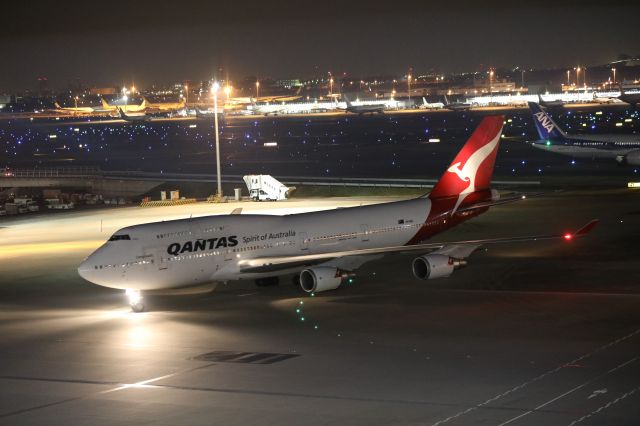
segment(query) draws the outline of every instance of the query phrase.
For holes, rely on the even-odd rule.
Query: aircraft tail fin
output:
[[[429,105],[428,104],[425,97],[422,97],[424,107],[425,106]]]
[[[62,109],[62,108],[58,102],[54,102],[54,106],[58,109]]]
[[[540,105],[534,102],[528,102],[529,107],[533,115],[535,126],[541,140],[561,140],[567,137],[564,132],[540,106]]]
[[[119,114],[121,118],[126,119],[127,117],[127,116],[123,110],[121,110],[123,109],[119,107],[117,108],[119,113]]]
[[[351,107],[352,105],[352,104],[349,98],[344,94],[342,96],[344,99],[346,103],[347,107]]]
[[[444,96],[444,103],[445,105],[449,105],[450,103],[446,94]]]
[[[433,200],[444,198],[455,199],[457,196],[457,202],[454,208],[456,210],[466,196],[472,193],[489,190],[501,137],[504,120],[504,116],[488,116],[484,118],[459,152],[447,170],[434,187],[428,197]]]
[[[104,98],[101,98],[101,102],[104,109],[110,109],[111,107],[108,103]]]

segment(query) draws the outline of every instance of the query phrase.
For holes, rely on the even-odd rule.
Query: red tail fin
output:
[[[489,189],[501,135],[504,119],[502,115],[485,117],[455,158],[450,166],[434,187],[429,195],[430,199],[453,197],[459,197],[453,210],[455,211],[468,194]]]

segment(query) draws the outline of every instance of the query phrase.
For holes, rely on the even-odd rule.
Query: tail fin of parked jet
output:
[[[533,115],[535,125],[541,140],[561,140],[567,136],[564,132],[540,106],[540,105],[534,102],[528,102],[529,107]]]
[[[342,96],[344,99],[346,103],[347,107],[351,107],[352,105],[352,104],[348,97],[344,94]]]
[[[455,158],[450,166],[434,187],[428,197],[433,200],[446,198],[457,199],[452,211],[456,211],[464,199],[470,194],[477,192],[489,190],[504,121],[504,116],[489,116],[484,118]]]
[[[128,118],[126,114],[124,112],[119,106],[118,109],[117,107],[120,117],[124,119]]]

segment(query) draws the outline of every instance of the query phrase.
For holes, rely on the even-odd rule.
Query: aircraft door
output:
[[[362,224],[361,226],[360,224],[361,240],[363,242],[368,242],[370,239],[370,229],[368,225],[364,224]]]
[[[298,234],[299,238],[299,246],[302,251],[304,251],[308,250],[309,246],[309,240],[308,235],[306,232],[302,232]]]

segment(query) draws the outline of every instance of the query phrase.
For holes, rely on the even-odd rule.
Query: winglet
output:
[[[600,220],[598,219],[594,219],[576,231],[573,235],[576,236],[583,236],[587,234],[598,224]]]

